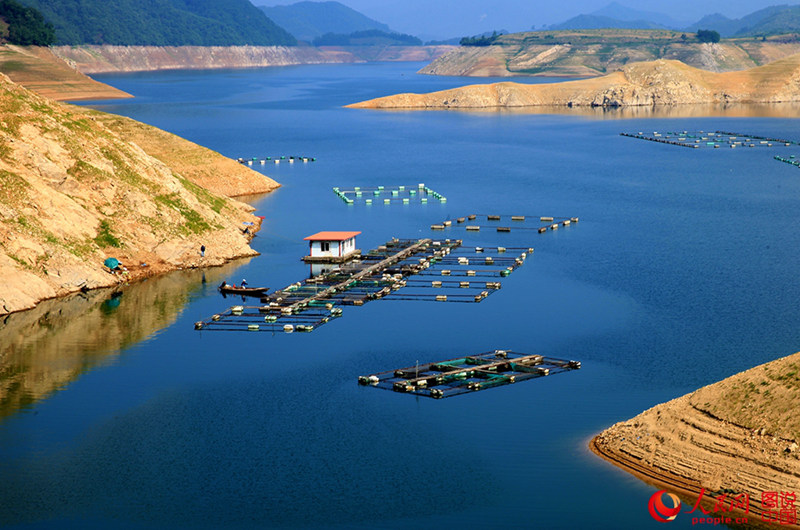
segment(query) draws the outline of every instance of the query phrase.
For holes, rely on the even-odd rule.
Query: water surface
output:
[[[0,524],[10,527],[141,528],[380,528],[431,527],[656,528],[645,506],[654,489],[589,454],[585,446],[593,434],[656,404],[745,369],[800,350],[798,262],[800,207],[800,171],[771,157],[797,153],[797,147],[731,150],[682,149],[618,136],[642,130],[724,130],[797,139],[797,119],[729,116],[621,119],[616,115],[530,114],[486,112],[389,112],[343,109],[344,104],[398,92],[439,90],[475,80],[416,76],[419,65],[396,63],[97,76],[100,80],[135,95],[136,99],[92,105],[166,129],[232,157],[303,155],[317,157],[316,163],[264,167],[284,187],[251,201],[266,221],[253,245],[262,255],[222,270],[190,273],[163,290],[162,302],[130,285],[102,315],[111,292],[93,302],[94,321],[51,321],[56,330],[84,329],[63,339],[39,340],[38,324],[9,325],[25,315],[11,315],[0,332],[0,344],[17,343],[9,373],[28,365],[86,359],[39,393],[6,394],[0,426]],[[343,318],[302,335],[195,332],[192,323],[234,304],[214,291],[219,279],[280,288],[309,274],[299,258],[308,250],[302,238],[321,230],[361,230],[357,246],[366,250],[394,237],[430,237],[430,224],[471,213],[579,216],[579,224],[554,232],[445,232],[474,245],[535,246],[534,257],[503,282],[503,289],[478,305],[380,301],[345,310]],[[496,348],[581,360],[580,371],[438,401],[357,386],[357,376]],[[447,204],[347,206],[331,192],[331,186],[415,185],[422,182],[448,197]],[[672,526],[690,527],[689,518],[678,518]]]

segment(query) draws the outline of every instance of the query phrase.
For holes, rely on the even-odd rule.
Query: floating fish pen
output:
[[[349,205],[357,203],[369,205],[374,204],[383,204],[387,205],[395,203],[409,204],[413,202],[425,204],[431,202],[447,203],[447,198],[424,184],[420,184],[411,186],[395,186],[355,187],[351,189],[333,188],[333,192],[344,202]]]
[[[795,155],[790,155],[792,156],[788,157],[775,156],[774,159],[794,166],[796,167],[800,167],[800,159],[797,159]]]
[[[237,161],[242,164],[250,166],[257,165],[288,163],[292,164],[296,162],[299,163],[317,162],[315,157],[299,156],[277,156],[275,157],[269,157],[261,158],[257,157],[247,158],[238,158]]]
[[[462,229],[471,232],[478,232],[482,230],[492,230],[497,232],[506,233],[518,230],[535,230],[541,234],[549,230],[557,230],[559,226],[569,226],[579,221],[579,217],[560,217],[535,215],[491,214],[473,214],[468,216],[455,218],[456,225],[450,220],[431,225],[431,230]],[[485,220],[487,224],[478,224]]]
[[[775,144],[794,145],[800,145],[796,142],[791,140],[771,137],[766,137],[754,135],[744,135],[740,133],[724,131],[718,131],[720,130],[714,132],[718,135],[733,137],[747,137],[756,140],[770,142]]]
[[[619,133],[622,136],[651,141],[665,144],[691,148],[705,148],[768,147],[797,145],[797,143],[789,140],[721,131],[709,132],[700,131],[660,132],[645,133],[641,131],[637,133]]]
[[[496,248],[464,247],[459,239],[433,240],[427,239],[407,240],[394,239],[329,272],[295,283],[262,298],[260,306],[235,306],[194,324],[197,330],[291,332],[308,332],[342,315],[344,306],[361,306],[368,302],[379,299],[479,303],[502,287],[498,278],[506,277],[523,264],[533,248]],[[424,274],[444,278],[437,284],[427,279],[416,281]],[[449,281],[447,276],[464,276],[465,280]]]
[[[359,385],[381,388],[398,392],[424,396],[438,399],[487,389],[573,370],[580,369],[581,365],[579,361],[555,359],[537,355],[528,355],[507,350],[495,350],[475,355],[425,364],[358,377]]]

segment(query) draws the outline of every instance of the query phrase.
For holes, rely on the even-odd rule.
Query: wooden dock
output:
[[[548,358],[541,355],[531,355],[505,350],[494,350],[478,354],[444,361],[421,364],[405,368],[358,377],[358,383],[364,386],[372,386],[398,392],[424,396],[438,399],[460,394],[469,393],[581,368],[579,361]]]

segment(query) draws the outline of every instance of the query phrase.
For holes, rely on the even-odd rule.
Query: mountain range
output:
[[[315,2],[311,1],[304,1],[293,4],[269,7],[265,6],[259,7],[268,17],[299,40],[309,42],[326,34],[349,34],[360,31],[377,30],[389,33],[391,29],[387,25],[372,19],[336,1]]]
[[[661,13],[637,10],[614,2],[605,7],[588,14],[581,14],[561,23],[549,26],[547,30],[604,29],[612,28],[623,29],[668,29],[677,31],[694,33],[701,29],[708,29],[716,31],[723,37],[743,37],[782,34],[800,32],[800,6],[778,5],[764,8],[737,19],[732,19],[718,13],[708,15],[691,24],[679,21]]]
[[[388,26],[337,1],[303,1],[288,5],[256,8],[249,0],[118,0],[112,3],[105,0],[0,0],[1,4],[11,6],[18,1],[27,8],[34,9],[44,17],[39,26],[55,29],[55,44],[66,45],[94,44],[164,46],[223,46],[254,45],[259,46],[296,45],[298,40],[311,43],[324,36],[330,41],[333,33],[340,41],[365,40],[358,36],[364,32],[380,32],[383,44],[404,44]],[[559,24],[547,27],[546,31],[600,29],[666,29],[692,34],[701,29],[715,30],[723,37],[757,37],[781,34],[800,33],[800,5],[778,5],[764,8],[737,19],[720,14],[707,15],[693,24],[658,12],[631,8],[614,1],[601,9],[579,15]],[[0,23],[0,38],[13,42],[20,23],[11,23],[9,13],[0,10],[0,16],[10,27],[5,31]],[[443,31],[456,19],[451,12],[447,17],[437,19]],[[42,33],[25,27],[23,35]],[[431,10],[440,8],[439,4],[431,3]]]

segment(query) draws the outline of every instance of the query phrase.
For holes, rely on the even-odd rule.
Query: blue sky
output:
[[[560,22],[582,13],[589,13],[608,5],[612,0],[543,0],[538,1],[512,0],[337,0],[342,3],[388,25],[394,30],[421,36],[425,38],[445,38],[475,34],[493,30],[520,31]],[[674,0],[670,1],[644,0],[629,1],[617,0],[622,4],[639,10],[660,12],[691,24],[707,14],[720,13],[732,18],[737,18],[767,6],[787,3],[797,5],[797,1],[784,2],[772,0]],[[294,3],[299,0],[252,0],[255,5],[281,5]]]

